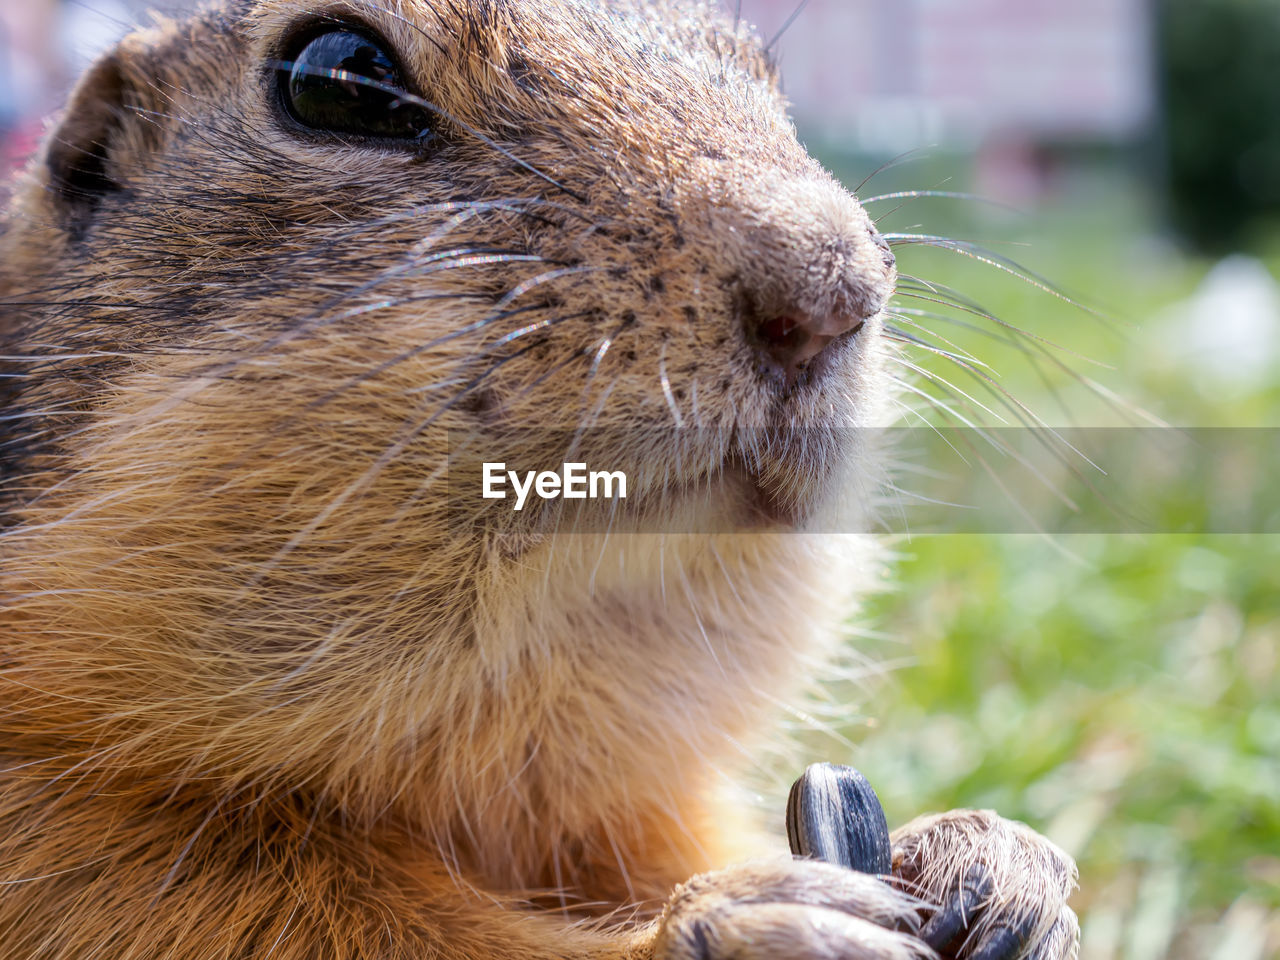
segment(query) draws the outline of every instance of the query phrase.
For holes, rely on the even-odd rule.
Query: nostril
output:
[[[865,318],[841,315],[815,316],[802,312],[792,314],[773,316],[758,322],[754,329],[754,338],[759,348],[776,366],[781,368],[789,382],[794,381],[809,362],[837,339],[856,335],[865,324]]]
[[[759,339],[769,348],[789,349],[794,347],[801,332],[801,322],[789,316],[781,316],[766,320],[759,325],[757,332]]]
[[[789,380],[814,356],[822,350],[833,338],[814,329],[813,325],[795,316],[775,316],[760,322],[755,329],[757,343],[773,362],[787,372]]]

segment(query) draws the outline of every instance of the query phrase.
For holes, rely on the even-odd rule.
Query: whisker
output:
[[[775,46],[796,21],[812,0],[800,0],[796,7],[781,27],[765,46],[764,51],[766,55],[772,54]]]
[[[865,198],[859,198],[860,203],[864,205],[896,199],[942,198],[963,200],[975,202],[996,207],[1017,213],[1025,212],[1010,205],[981,195],[964,192],[930,189],[928,190],[913,190],[897,191]]]
[[[592,315],[593,311],[587,310],[545,319],[530,324],[500,338],[495,342],[488,352],[525,336],[570,320],[584,318]],[[541,304],[533,307],[522,309],[542,309]]]
[[[922,325],[912,320],[909,316],[898,314],[890,314],[890,318],[920,330],[923,335],[930,337],[944,344],[943,353],[949,355],[953,353],[976,365],[991,369],[990,365],[981,360],[961,347]],[[902,329],[893,324],[887,324],[885,329],[891,335],[901,338],[906,342],[913,343],[929,349],[938,349],[923,338]]]
[[[869,173],[851,192],[856,195],[870,181],[879,174],[916,158],[917,155],[936,148],[932,146],[922,146],[904,152],[886,161]]]
[[[915,378],[893,375],[893,379],[896,385],[924,400],[930,408],[938,410],[945,416],[976,432],[982,430],[981,426],[967,418],[950,403],[929,393],[914,382]],[[932,422],[921,416],[922,422],[936,432],[940,433]]]
[[[922,245],[935,247],[957,253],[1007,273],[1053,297],[1071,305],[1098,319],[1107,320],[1101,313],[1067,295],[1044,278],[1030,271],[1018,263],[978,244],[946,237],[926,234],[884,233],[883,237],[891,246],[902,245]]]
[[[677,429],[683,427],[683,418],[674,397],[667,371],[665,361],[667,343],[664,341],[661,348],[659,358],[659,377],[664,397],[671,411]]]
[[[1008,421],[998,413],[955,385],[940,374],[922,367],[902,357],[890,357],[890,361],[898,364],[964,398],[968,403],[982,410],[998,420],[1001,424],[1008,425]]]
[[[905,293],[900,290],[895,293],[895,297],[902,297],[935,303],[965,312],[989,321],[1017,335],[1071,355],[1078,360],[1112,370],[1110,366],[1015,325],[977,306],[973,306],[947,299],[943,296],[926,296],[916,293]]]

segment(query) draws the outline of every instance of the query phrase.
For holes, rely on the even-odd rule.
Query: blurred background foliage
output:
[[[858,623],[858,682],[828,691],[832,704],[860,703],[861,717],[831,735],[809,734],[812,755],[852,762],[876,785],[894,824],[926,811],[965,806],[989,807],[1037,826],[1078,858],[1084,960],[1259,960],[1280,957],[1280,536],[1091,535],[898,537],[891,572]],[[920,322],[990,364],[998,384],[1053,424],[1111,425],[1132,422],[1138,409],[1180,426],[1280,426],[1280,308],[1275,282],[1280,266],[1280,3],[1242,0],[1192,0],[1157,5],[1159,110],[1145,133],[1127,142],[1048,141],[1033,151],[1046,180],[1020,213],[978,202],[925,198],[874,205],[886,230],[947,235],[983,244],[1107,315],[1105,322],[1001,272],[946,250],[898,248],[902,272],[953,288],[993,315],[1061,345],[1054,361],[1029,362],[1025,349],[966,327],[973,315]],[[943,148],[878,171],[860,191],[863,197],[914,189],[968,190],[987,183],[981,152]],[[952,384],[1007,414],[973,376],[942,358],[915,351],[916,385],[946,400]],[[818,151],[851,187],[888,160],[822,140]],[[1118,405],[1075,377],[1081,373],[1122,399]]]
[[[1265,239],[1280,215],[1280,49],[1280,4],[1270,0],[1173,0],[1158,5],[1158,78],[1163,97],[1163,132],[1172,220],[1178,230],[1201,249],[1220,252]]]
[[[1078,858],[1082,889],[1075,902],[1084,926],[1084,957],[1235,959],[1277,957],[1276,921],[1280,907],[1280,675],[1280,548],[1273,537],[1071,537],[1048,543],[1031,537],[956,537],[902,543],[897,588],[874,601],[869,618],[881,635],[872,645],[886,661],[906,657],[912,661],[879,686],[863,707],[874,724],[851,735],[860,743],[850,756],[876,784],[895,823],[924,810],[977,805],[1032,823]]]
[[[861,768],[880,792],[893,824],[930,810],[985,806],[1035,825],[1078,859],[1084,960],[1258,960],[1280,957],[1280,536],[1087,535],[1083,536],[957,535],[897,538],[884,592],[871,598],[857,626],[861,683],[830,690],[832,704],[858,703],[863,717],[838,731],[849,743],[819,735],[811,740],[812,756],[839,758]],[[1220,262],[1169,235],[1142,171],[1122,158],[1074,171],[1074,181],[1023,221],[974,204],[921,199],[895,212],[887,223],[986,242],[1109,313],[1106,323],[986,266],[940,250],[899,250],[903,271],[952,286],[993,314],[1061,344],[1062,367],[1030,364],[1024,353],[961,326],[934,319],[929,325],[991,365],[1000,385],[1052,423],[1126,423],[1126,405],[1146,409],[1179,426],[1280,426],[1280,367],[1270,354],[1258,375],[1232,382],[1229,356],[1219,376],[1196,366],[1205,344],[1188,334],[1189,325],[1214,323],[1213,301],[1197,303]],[[915,175],[908,164],[873,179],[864,194],[936,184],[933,158]],[[977,395],[977,380],[942,358],[916,354],[920,367]],[[1255,232],[1265,276],[1280,272],[1277,240]],[[1119,411],[1067,371],[1084,372],[1124,399]],[[834,153],[829,159],[855,185],[860,179]],[[1280,314],[1255,318],[1275,330]]]

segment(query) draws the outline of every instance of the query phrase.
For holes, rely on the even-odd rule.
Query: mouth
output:
[[[726,525],[736,531],[788,531],[802,528],[825,508],[839,472],[850,451],[849,440],[834,428],[797,429],[785,427],[763,430],[751,437],[736,429],[716,468],[682,484],[672,498],[693,509],[693,529],[724,529]]]
[[[625,530],[678,533],[803,530],[841,497],[840,477],[848,470],[858,471],[858,404],[859,365],[866,362],[876,325],[863,319],[834,334],[816,320],[801,329],[785,316],[760,324],[758,336],[771,338],[787,351],[790,367],[773,361],[757,348],[754,365],[735,356],[733,389],[717,395],[706,425],[681,424],[645,411],[596,429],[519,430],[503,421],[488,424],[473,446],[457,445],[458,470],[451,469],[450,491],[462,491],[458,503],[500,528],[536,532]],[[569,492],[569,477],[550,477],[551,503],[541,496],[543,472],[563,472],[572,467],[593,477],[597,472],[617,472],[628,479],[625,500]],[[497,464],[494,490],[508,496],[488,502],[483,469]],[[667,397],[676,408],[683,397]]]

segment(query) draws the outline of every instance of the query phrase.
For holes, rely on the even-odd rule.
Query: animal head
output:
[[[52,693],[59,713],[35,692],[18,704],[25,728],[72,723],[86,739],[192,776],[318,783],[379,803],[468,736],[510,759],[578,717],[583,769],[619,736],[599,715],[628,717],[628,736],[671,754],[703,748],[702,731],[737,729],[760,702],[741,691],[792,664],[795,643],[828,630],[847,580],[822,543],[793,533],[867,462],[841,441],[813,441],[823,430],[878,423],[885,397],[883,307],[896,279],[892,255],[861,207],[798,143],[767,52],[747,28],[707,4],[557,0],[415,0],[325,5],[258,0],[130,36],[88,72],[19,191],[4,239],[5,352],[13,358],[4,590],[31,689]],[[515,438],[554,468],[569,436],[580,459],[606,467],[628,437],[651,470],[628,493],[678,513],[688,490],[730,530],[764,524],[770,532],[719,537],[547,535],[510,514],[457,531],[449,521],[449,452],[459,438],[495,448]],[[645,717],[642,703],[660,682],[671,709]],[[485,777],[449,769],[441,797]],[[546,707],[548,688],[560,689],[562,713]],[[681,748],[672,726],[699,732]]]

